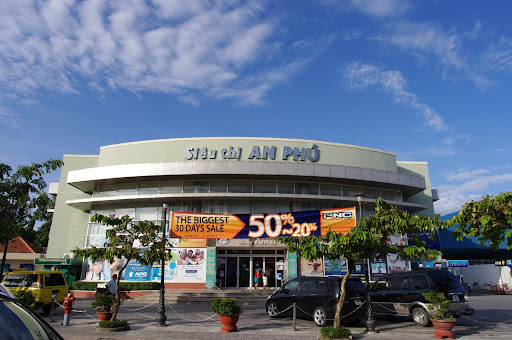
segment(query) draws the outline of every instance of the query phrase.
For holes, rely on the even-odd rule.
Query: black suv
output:
[[[426,326],[430,324],[429,303],[424,299],[424,294],[432,290],[438,292],[442,292],[445,296],[453,301],[450,307],[452,314],[456,317],[462,315],[473,315],[474,309],[469,306],[467,293],[465,289],[457,278],[450,272],[446,270],[419,270],[417,271],[396,273],[385,275],[380,278],[372,285],[371,290],[372,309],[376,314],[399,315],[405,315],[412,316],[414,321],[421,326]]]
[[[340,286],[342,277],[338,276],[300,276],[291,280],[268,297],[266,305],[266,309],[269,316],[276,317],[284,314],[291,315],[292,311],[291,305],[296,302],[297,310],[297,316],[304,318],[312,318],[318,326],[324,327],[328,321],[334,319],[336,308],[340,295]],[[365,286],[361,280],[357,278],[349,278],[346,285],[347,294],[345,300],[342,312],[342,322],[347,321],[354,323],[359,323],[365,316],[365,309],[362,305],[365,300],[364,296]],[[347,318],[343,318],[344,315],[350,314]]]

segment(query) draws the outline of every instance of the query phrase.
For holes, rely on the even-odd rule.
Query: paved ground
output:
[[[238,323],[238,332],[225,334],[221,333],[218,317],[210,312],[208,304],[182,305],[166,305],[166,314],[168,318],[167,327],[156,327],[154,320],[157,314],[157,302],[137,311],[145,305],[131,301],[125,302],[121,307],[118,318],[128,320],[132,331],[117,333],[96,333],[97,319],[90,305],[91,300],[76,300],[73,307],[85,313],[73,313],[71,325],[67,327],[60,325],[63,315],[62,308],[56,310],[52,324],[65,339],[177,339],[186,340],[241,339],[245,340],[288,339],[316,339],[320,330],[311,320],[297,320],[297,331],[292,330],[292,319],[286,317],[275,319],[267,317],[263,306],[244,306],[244,311]],[[462,339],[473,339],[512,340],[512,296],[476,295],[470,297],[470,303],[478,311],[470,318],[463,317],[459,319],[455,328],[456,337]],[[434,339],[433,327],[422,328],[414,325],[410,318],[389,318],[377,317],[378,334],[364,334],[364,324],[349,326],[356,339]]]

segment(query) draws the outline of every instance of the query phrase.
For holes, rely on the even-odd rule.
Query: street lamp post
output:
[[[373,315],[373,311],[371,303],[371,296],[369,286],[369,272],[368,259],[364,259],[366,288],[366,301],[367,305],[366,314],[366,333],[375,333],[379,332],[375,329],[375,320]],[[357,199],[359,207],[359,214],[361,220],[363,218],[362,211],[362,207],[364,194],[360,192],[355,195]]]
[[[161,284],[160,289],[159,304],[157,321],[156,325],[161,327],[166,326],[165,301],[164,276],[165,278],[165,257],[164,252],[165,254],[166,234],[166,224],[167,210],[169,207],[169,203],[164,203],[162,204],[164,215],[163,213],[162,236],[162,245],[163,251],[161,261]]]

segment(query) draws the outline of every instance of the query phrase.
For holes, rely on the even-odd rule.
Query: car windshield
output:
[[[3,283],[4,286],[9,287],[21,287],[23,283],[25,276],[26,275],[7,275],[4,280]]]
[[[17,339],[21,340],[30,339],[61,339],[57,333],[49,326],[40,320],[27,310],[22,305],[15,301],[9,300],[0,300],[0,315],[2,316],[0,319],[0,328],[2,331],[2,339]]]
[[[443,270],[433,271],[432,275],[439,291],[445,293],[461,292],[465,292],[465,288],[461,284],[459,280],[451,273],[447,271]]]

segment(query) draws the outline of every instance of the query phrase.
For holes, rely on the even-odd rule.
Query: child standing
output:
[[[263,276],[263,288],[266,289],[268,285],[268,274],[265,272]]]

